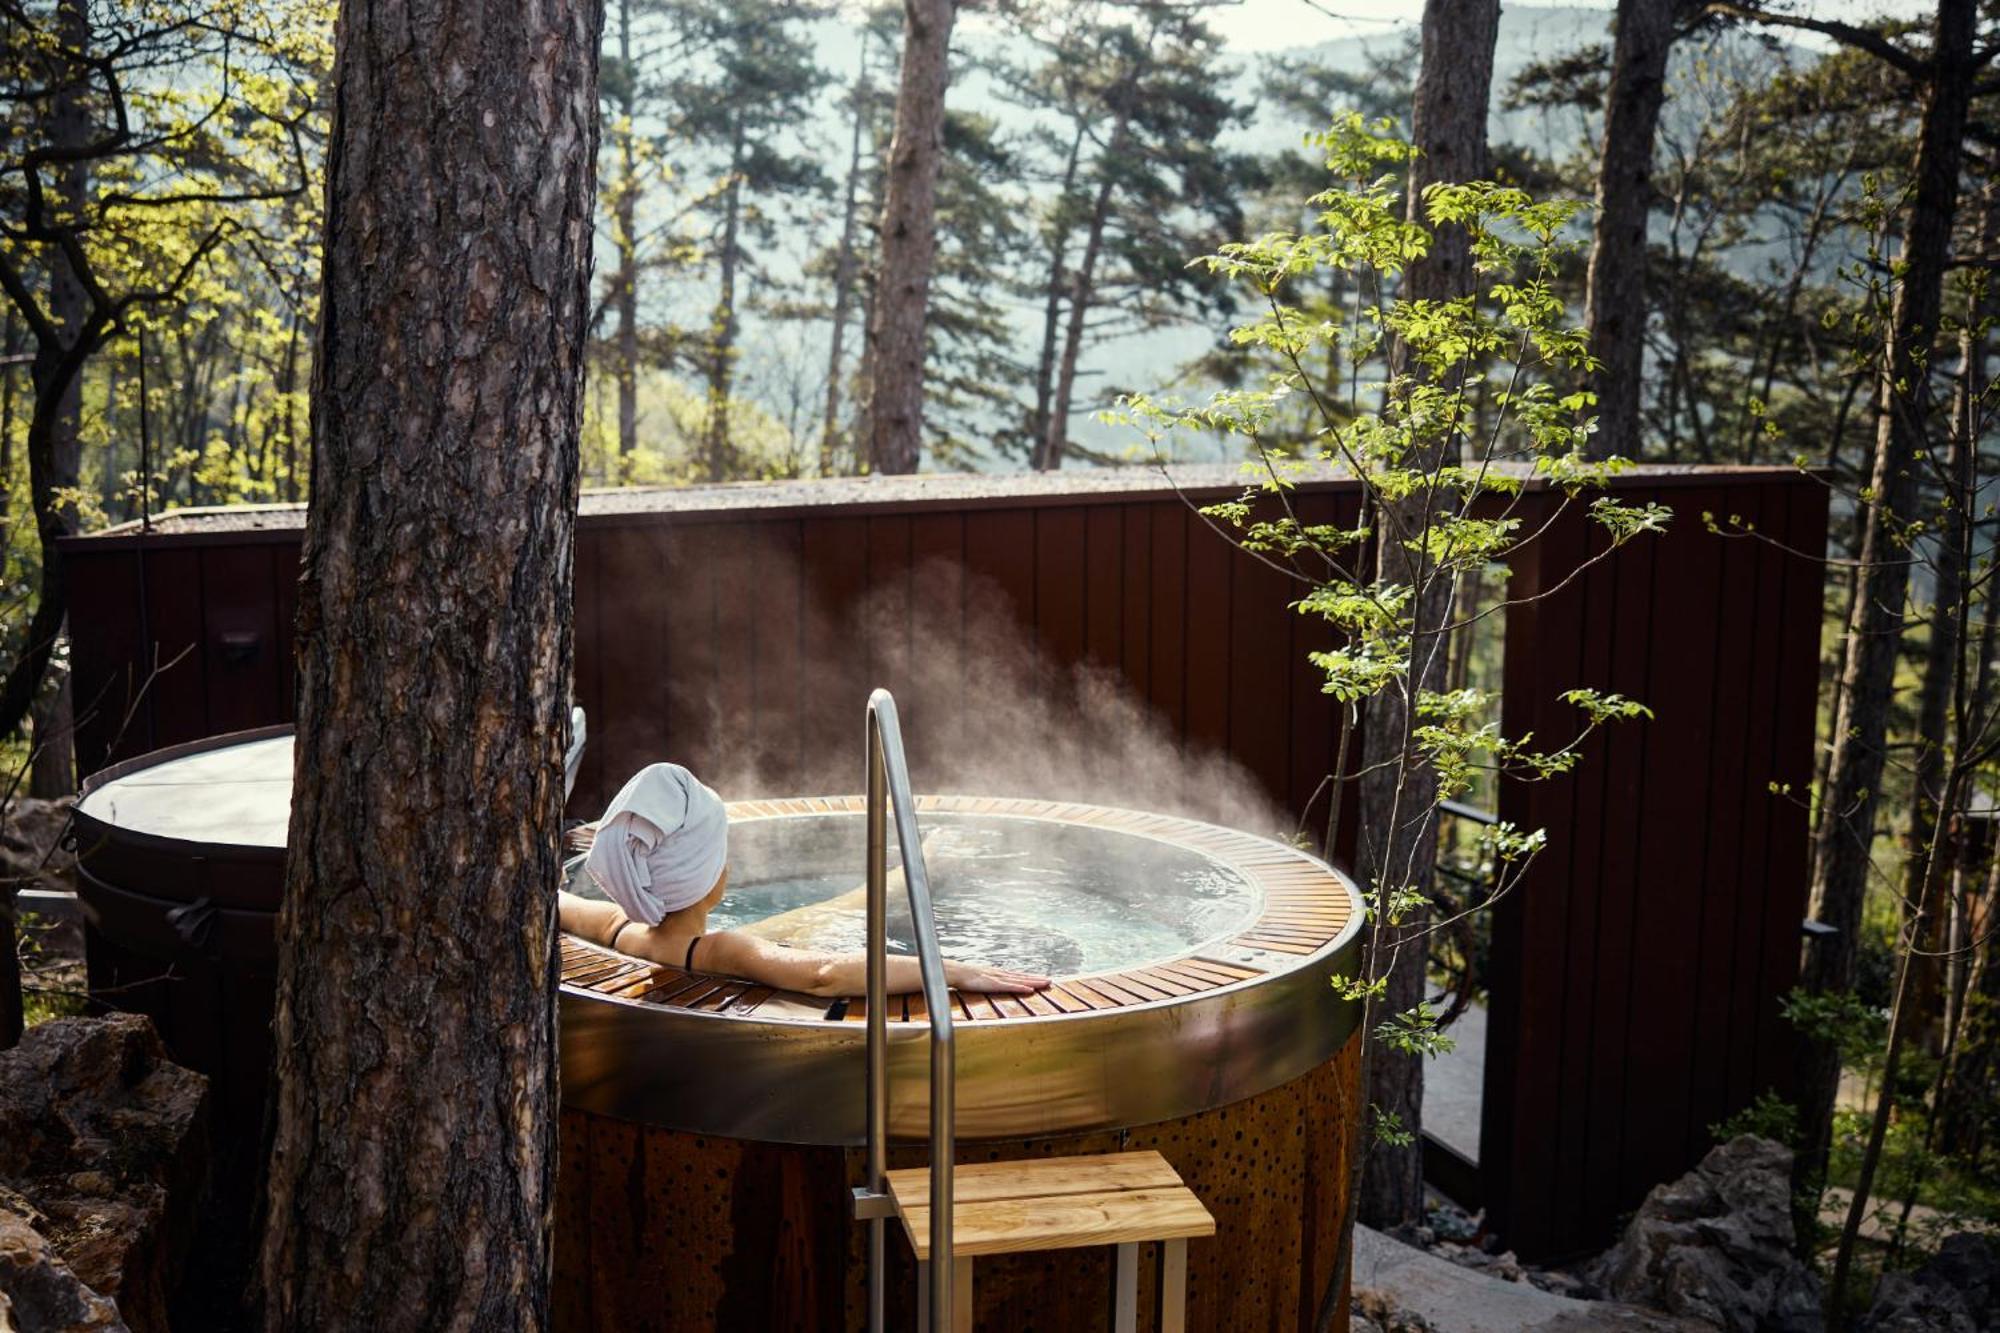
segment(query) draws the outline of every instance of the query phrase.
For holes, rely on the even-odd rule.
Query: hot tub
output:
[[[1099,806],[951,795],[917,802],[948,955],[1051,973],[1050,990],[1023,998],[956,995],[958,1156],[962,1161],[1157,1148],[1217,1216],[1218,1237],[1189,1246],[1189,1327],[1309,1329],[1336,1262],[1348,1158],[1358,1132],[1356,1008],[1337,999],[1329,978],[1355,967],[1360,916],[1353,886],[1319,861],[1273,841],[1189,820]],[[862,1182],[864,1012],[859,1001],[830,1001],[645,963],[566,937],[560,1011],[564,1114],[557,1208],[556,1313],[562,1329],[860,1329],[865,1231],[849,1217],[849,1189]],[[79,849],[93,924],[93,979],[109,1002],[153,1011],[175,1053],[194,1065],[268,1062],[267,1009],[246,1015],[244,997],[267,997],[291,778],[287,732],[222,737],[133,760],[89,779],[77,811]],[[710,925],[772,931],[796,943],[858,948],[859,910],[838,900],[860,882],[861,801],[818,796],[731,805],[731,891]],[[1108,1250],[981,1259],[974,1290],[980,1328],[1104,1329]],[[921,998],[892,1000],[890,1121],[896,1166],[924,1162],[928,1032]],[[169,977],[240,979],[227,1002],[190,1004],[187,990],[120,990],[121,981],[164,962]],[[891,1310],[914,1312],[914,1280],[905,1247],[893,1242]]]
[[[1190,1246],[1189,1327],[1310,1329],[1334,1265],[1354,1107],[1356,1008],[1337,1000],[1329,979],[1355,967],[1360,915],[1352,885],[1316,859],[1264,838],[1164,815],[1049,801],[952,796],[918,798],[943,947],[949,956],[1053,974],[1050,990],[1023,998],[955,995],[959,1160],[992,1160],[1142,1148],[1161,1150],[1218,1217],[1218,1238]],[[560,1214],[591,1219],[558,1239],[558,1302],[565,1328],[860,1328],[863,1231],[846,1215],[847,1189],[862,1182],[864,1012],[859,1001],[828,1001],[635,961],[575,940],[565,940],[562,1044],[565,1112]],[[750,801],[731,805],[731,886],[711,926],[753,929],[776,917],[790,943],[860,948],[862,908],[811,909],[857,886],[863,833],[859,797]],[[980,1260],[974,1292],[980,1328],[1104,1329],[1107,1251]],[[928,1030],[921,996],[892,999],[890,1132],[916,1144],[926,1134]],[[913,1278],[901,1243],[891,1310],[915,1310]],[[922,1148],[892,1153],[895,1166],[922,1164]],[[910,945],[892,909],[891,949]],[[573,865],[572,887],[592,891]]]
[[[1120,1128],[1195,1114],[1257,1095],[1325,1064],[1352,1032],[1354,1013],[1334,999],[1329,977],[1352,964],[1357,920],[1349,887],[1323,864],[1273,842],[1192,821],[1093,806],[992,798],[926,797],[918,800],[946,956],[1046,973],[1058,979],[1047,992],[1025,997],[954,995],[954,1019],[967,1026],[959,1042],[957,1126],[966,1138],[1020,1138]],[[774,1143],[857,1145],[863,1141],[862,1001],[829,1001],[648,964],[572,939],[564,941],[563,1067],[566,1105],[696,1133],[746,1135]],[[750,928],[857,888],[863,836],[860,798],[815,798],[731,804],[731,885],[710,929]],[[921,1138],[927,1125],[927,1029],[912,1027],[892,1043],[891,1134]],[[866,936],[859,902],[783,933],[785,943],[859,951]],[[908,926],[892,897],[890,951],[910,952]],[[893,1022],[923,1019],[923,998],[894,999]],[[579,860],[572,863],[571,889],[593,895]],[[688,1066],[729,1070],[727,1079],[689,1078]]]

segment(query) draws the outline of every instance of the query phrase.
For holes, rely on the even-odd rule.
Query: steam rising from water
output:
[[[1126,676],[1141,664],[1063,663],[1037,636],[1002,588],[949,562],[918,563],[904,585],[877,591],[846,611],[826,609],[806,581],[807,642],[839,646],[833,661],[802,661],[800,716],[829,715],[842,719],[839,728],[801,745],[744,743],[741,709],[722,710],[712,690],[704,690],[717,759],[699,772],[728,799],[851,792],[861,788],[863,706],[870,686],[887,686],[898,700],[916,791],[1073,800],[1190,816],[1272,836],[1289,836],[1295,824],[1242,764],[1214,747],[1186,738],[1172,719],[1137,692]],[[1227,620],[1208,624],[1197,605],[1191,608],[1187,634],[1228,634]]]

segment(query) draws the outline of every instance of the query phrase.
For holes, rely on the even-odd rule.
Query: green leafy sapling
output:
[[[1492,612],[1455,604],[1463,580],[1499,569],[1574,508],[1607,536],[1591,564],[1628,542],[1665,529],[1671,512],[1658,504],[1625,504],[1600,489],[1626,462],[1589,458],[1595,396],[1578,387],[1597,366],[1556,282],[1582,204],[1536,200],[1520,189],[1490,182],[1430,185],[1411,216],[1399,178],[1417,151],[1383,123],[1350,115],[1313,139],[1337,183],[1311,199],[1308,226],[1226,246],[1194,263],[1254,289],[1259,315],[1230,334],[1232,343],[1269,368],[1261,384],[1219,392],[1191,408],[1132,395],[1105,419],[1135,428],[1160,460],[1162,440],[1177,433],[1221,434],[1246,448],[1250,480],[1241,496],[1200,510],[1212,527],[1296,582],[1295,611],[1330,626],[1334,643],[1309,658],[1351,721],[1365,701],[1393,697],[1406,724],[1391,824],[1413,819],[1433,828],[1437,806],[1488,780],[1542,780],[1572,771],[1586,736],[1607,725],[1651,716],[1641,702],[1580,688],[1562,696],[1580,712],[1577,734],[1557,747],[1502,733],[1490,690],[1423,688],[1428,661],[1450,638]],[[1450,1048],[1431,1002],[1380,1014],[1396,955],[1457,920],[1430,923],[1429,860],[1421,866],[1376,865],[1363,894],[1370,925],[1357,974],[1333,979],[1338,996],[1363,1005],[1364,1062],[1380,1050],[1425,1057]],[[1406,265],[1427,254],[1443,228],[1466,235],[1480,290],[1459,300],[1409,300],[1395,294]],[[1484,829],[1481,854],[1496,870],[1487,896],[1460,915],[1480,911],[1515,887],[1546,842],[1545,833],[1500,823]],[[1291,500],[1298,481],[1332,474],[1352,478],[1361,488],[1360,520],[1350,525],[1303,522]],[[1397,1116],[1377,1108],[1376,1141],[1407,1144],[1410,1132]],[[1383,544],[1401,546],[1403,579],[1384,576]],[[1560,496],[1552,511],[1521,505],[1531,489]],[[1423,615],[1445,595],[1442,624]]]

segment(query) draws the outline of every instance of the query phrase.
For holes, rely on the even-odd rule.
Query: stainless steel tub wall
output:
[[[1204,995],[1096,1013],[966,1024],[958,1028],[958,1127],[963,1138],[1028,1138],[1154,1123],[1241,1101],[1285,1083],[1332,1058],[1358,1025],[1358,1006],[1337,998],[1329,978],[1355,969],[1359,931],[1353,926],[1341,941],[1302,967]],[[771,1142],[852,1146],[863,1142],[863,1032],[851,1022],[774,1021],[656,1008],[564,987],[560,1022],[563,1099],[568,1106],[673,1129]],[[921,1024],[898,1023],[891,1032],[891,1133],[916,1141],[927,1131],[928,1050]]]

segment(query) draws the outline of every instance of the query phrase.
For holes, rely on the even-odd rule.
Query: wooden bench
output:
[[[978,1256],[1103,1245],[1115,1246],[1112,1333],[1136,1332],[1138,1244],[1150,1241],[1162,1242],[1159,1323],[1160,1333],[1185,1333],[1186,1239],[1214,1235],[1214,1218],[1159,1152],[1140,1152],[958,1165],[954,1172],[952,1333],[970,1333],[972,1326],[972,1264]],[[927,1167],[888,1172],[889,1191],[919,1263],[921,1327],[928,1325],[930,1179]]]

